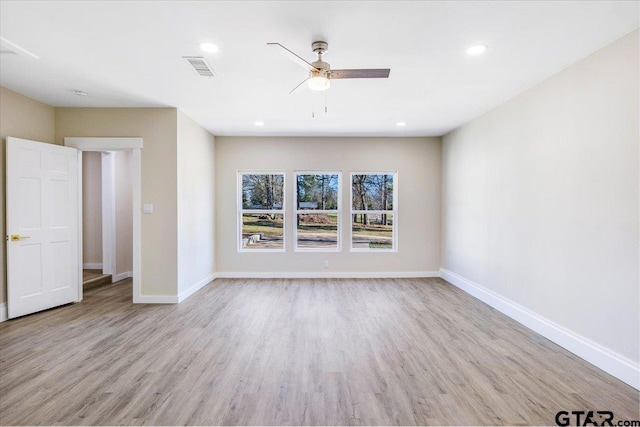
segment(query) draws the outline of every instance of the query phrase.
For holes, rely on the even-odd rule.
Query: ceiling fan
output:
[[[330,86],[330,81],[336,79],[371,78],[388,78],[390,73],[390,69],[348,69],[332,70],[329,63],[323,61],[322,56],[328,51],[328,43],[321,41],[312,42],[312,49],[318,56],[317,60],[310,63],[289,49],[279,43],[267,43],[267,45],[277,47],[290,59],[303,67],[309,71],[309,76],[288,93],[292,93],[307,81],[308,87],[313,90],[320,91],[327,90]]]

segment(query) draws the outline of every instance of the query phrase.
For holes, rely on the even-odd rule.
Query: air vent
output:
[[[213,77],[214,75],[213,71],[209,65],[203,57],[193,56],[186,56],[182,58],[187,60],[197,73],[201,76],[209,77]]]

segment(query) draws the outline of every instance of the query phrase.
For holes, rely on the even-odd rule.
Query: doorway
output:
[[[131,168],[132,150],[122,150],[120,151],[84,151],[82,157],[82,209],[83,213],[82,224],[82,240],[83,290],[121,281],[132,276],[133,262],[132,243],[132,205]]]
[[[83,257],[84,224],[83,217],[83,155],[94,156],[97,152],[101,157],[101,176],[106,175],[101,181],[101,224],[104,229],[102,233],[102,272],[111,274],[114,282],[131,276],[133,283],[133,303],[142,302],[140,294],[141,260],[141,213],[139,208],[141,204],[141,151],[143,143],[142,138],[99,138],[65,137],[65,146],[78,148],[79,208],[79,256]],[[116,219],[118,215],[124,218],[130,218],[131,223],[129,228],[131,247],[130,258],[127,251],[118,251],[115,247],[118,241],[118,228]],[[130,203],[121,203],[119,212],[114,192],[120,180],[120,186],[127,186],[129,193]],[[84,261],[82,257],[78,273],[78,282],[82,284],[84,274]],[[83,285],[79,285],[79,299],[82,299]],[[126,230],[124,235],[120,234],[120,241],[126,241]],[[118,252],[120,253],[122,267],[118,267]],[[118,168],[118,157],[122,157],[121,168]],[[128,256],[131,261],[128,268],[125,260]],[[88,259],[87,266],[92,266]],[[98,267],[96,262],[93,266]]]

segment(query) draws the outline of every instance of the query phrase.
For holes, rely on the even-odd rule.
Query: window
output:
[[[239,174],[238,221],[239,237],[238,250],[242,252],[259,251],[284,251],[284,223],[285,219],[284,202],[284,173],[258,172],[240,172]]]
[[[397,173],[389,172],[351,173],[351,251],[395,251],[397,247],[397,231],[396,227],[397,219]]]
[[[295,212],[296,216],[295,235],[295,251],[340,251],[340,245],[339,207],[340,201],[340,172],[302,172],[296,174]]]

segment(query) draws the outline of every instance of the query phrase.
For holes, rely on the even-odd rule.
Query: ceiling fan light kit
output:
[[[310,76],[308,80],[308,86],[311,90],[318,91],[323,91],[329,89],[330,85],[330,80],[327,76],[326,72],[320,72],[310,71]]]

